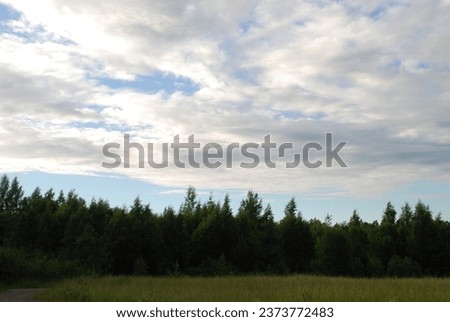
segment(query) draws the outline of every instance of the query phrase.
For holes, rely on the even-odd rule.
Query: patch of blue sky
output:
[[[237,45],[234,39],[226,39],[220,43],[219,46],[220,49],[225,55],[231,63],[235,64],[240,59],[241,55],[240,46]]]
[[[306,114],[300,111],[275,111],[277,112],[275,118],[278,119],[300,120],[308,119],[319,120],[323,117],[323,113]]]
[[[299,19],[294,21],[294,25],[298,27],[304,27],[308,21],[305,19]]]
[[[51,38],[51,42],[58,43],[64,45],[72,45],[75,43],[68,39],[53,36],[48,34],[45,29],[41,26],[35,26],[32,32],[16,30],[12,28],[9,22],[15,20],[19,20],[21,16],[20,12],[15,10],[11,7],[7,6],[3,4],[0,4],[0,32],[11,34],[17,36],[21,38],[26,42],[39,42]]]
[[[189,187],[165,187],[120,175],[98,173],[94,176],[63,174],[53,174],[34,171],[34,172],[7,173],[11,180],[16,175],[23,188],[26,195],[30,195],[36,187],[40,187],[42,194],[52,188],[57,196],[61,190],[66,194],[72,190],[89,203],[93,198],[107,200],[112,207],[131,206],[135,198],[139,196],[143,203],[149,204],[152,209],[158,213],[162,213],[165,207],[172,206],[177,212],[184,199],[185,195],[184,191]],[[277,194],[259,193],[263,200],[264,206],[270,203],[274,212],[275,220],[280,220],[283,216],[283,211],[286,204],[292,196],[288,196],[281,194]],[[214,200],[222,202],[227,192],[230,196],[232,209],[236,213],[239,207],[241,200],[245,198],[246,191],[228,190],[211,190]],[[198,195],[201,202],[206,202],[209,196],[209,191],[206,189],[197,189]],[[303,210],[306,205],[302,201],[299,205],[299,210]],[[312,218],[309,207],[305,218]],[[317,214],[321,214],[320,210]]]
[[[81,197],[90,202],[92,198],[108,200],[111,206],[132,205],[133,201],[138,195],[144,203],[151,203],[158,198],[152,198],[152,194],[161,190],[161,187],[138,180],[132,179],[119,175],[105,175],[91,176],[79,175],[57,174],[38,172],[24,172],[22,173],[11,173],[7,175],[11,178],[17,176],[21,185],[22,185],[26,195],[31,194],[36,187],[40,187],[43,194],[51,188],[55,191],[56,195],[62,190],[66,194],[73,189]],[[159,209],[158,205],[154,206]]]
[[[14,10],[10,7],[3,4],[0,4],[0,33],[9,33],[12,31],[8,23],[10,21],[19,19],[20,15],[20,13]]]
[[[289,194],[263,193],[258,193],[263,200],[264,206],[270,203],[274,214],[274,219],[279,222],[284,216],[284,210],[287,203],[291,198],[295,198],[297,205],[297,210],[301,212],[304,219],[308,220],[316,218],[323,221],[327,215],[332,216],[332,224],[339,223],[348,222],[354,210],[356,209],[364,221],[371,222],[377,220],[381,220],[383,210],[389,200],[385,198],[361,198],[343,197],[339,195],[339,191],[335,190],[329,191],[327,190],[322,193],[312,194],[297,193]]]
[[[69,126],[79,128],[92,128],[96,129],[99,128],[103,128],[105,127],[105,123],[103,122],[86,122],[74,121],[76,122],[71,122],[67,125]]]
[[[130,81],[118,79],[106,78],[95,78],[99,83],[113,89],[126,89],[153,94],[162,91],[168,94],[172,94],[176,92],[180,92],[186,95],[192,95],[200,89],[199,85],[188,78],[175,75],[171,73],[166,73],[159,72],[149,75],[140,75],[134,80]]]
[[[48,34],[42,26],[36,26],[32,31],[28,31],[18,30],[14,28],[9,24],[9,20],[7,21],[0,20],[0,32],[16,36],[16,37],[21,38],[22,41],[26,43],[31,43],[47,41],[49,38]],[[51,37],[52,42],[63,44],[66,45],[74,43],[64,39],[55,39]]]
[[[10,28],[5,22],[0,20],[0,34],[10,33]]]
[[[245,83],[253,85],[257,85],[258,83],[257,79],[258,77],[258,70],[254,69],[240,68],[233,72],[233,77]]]
[[[416,67],[419,69],[423,69],[425,70],[430,68],[430,64],[426,62],[420,62],[418,63],[417,63]]]
[[[57,196],[61,190],[66,194],[72,190],[89,203],[94,197],[97,200],[101,199],[106,200],[114,207],[131,206],[135,198],[139,196],[144,204],[149,204],[152,209],[158,213],[162,213],[167,206],[171,206],[177,211],[184,200],[185,192],[188,187],[168,187],[157,185],[151,183],[136,179],[129,178],[125,176],[99,172],[94,175],[88,175],[54,174],[34,171],[32,172],[27,172],[7,173],[11,180],[16,175],[23,188],[26,195],[30,195],[36,187],[40,187],[42,194],[52,188]],[[222,202],[226,194],[230,194],[232,208],[236,213],[241,200],[245,196],[244,192],[232,190],[227,191],[217,190],[212,191],[214,200]],[[201,202],[207,202],[210,191],[203,189],[197,189],[198,197]]]
[[[78,128],[90,129],[94,129],[105,128],[113,130],[110,125],[102,121],[98,122],[89,122],[75,121],[69,123],[68,126]],[[116,130],[123,130],[122,127],[118,126],[114,126],[118,129]]]
[[[47,39],[51,40],[51,42],[66,46],[71,46],[76,45],[78,44],[74,41],[70,39],[59,36],[57,36],[50,34],[49,36],[48,33],[44,39],[47,40]]]
[[[394,59],[390,61],[386,66],[388,69],[397,70],[401,68],[403,63],[400,59]],[[417,70],[429,70],[431,67],[430,63],[422,61],[418,61],[414,66]]]
[[[295,193],[289,194],[259,193],[263,200],[264,207],[270,202],[276,220],[282,220],[284,208],[290,198],[295,197],[298,208],[306,220],[316,218],[323,221],[327,214],[332,215],[334,223],[348,222],[355,208],[365,222],[380,221],[387,202],[391,201],[397,212],[398,217],[405,202],[409,203],[412,209],[419,199],[429,206],[435,216],[441,211],[444,220],[450,220],[450,194],[447,182],[415,182],[382,194],[365,197],[334,196],[335,191],[338,195],[340,191],[331,189],[319,190],[317,194],[309,194]],[[31,194],[38,185],[44,194],[49,188],[53,188],[56,194],[62,189],[66,194],[72,189],[89,203],[92,198],[109,200],[111,206],[131,205],[134,199],[139,196],[144,203],[149,203],[152,209],[161,214],[166,206],[173,206],[176,211],[183,201],[187,187],[165,187],[120,175],[99,173],[95,176],[41,173],[43,172],[30,172],[6,173],[10,178],[17,176],[27,195]],[[230,194],[233,209],[236,214],[241,200],[245,197],[246,191],[230,190],[212,190],[214,200],[222,201],[226,193]],[[208,199],[209,189],[198,189],[200,201],[204,202]],[[181,191],[176,193],[164,193],[168,191]]]
[[[108,123],[104,121],[93,122],[91,121],[89,122],[75,121],[67,124],[67,126],[75,128],[84,129],[105,129],[110,131],[114,131],[124,133],[130,132],[134,130],[144,130],[148,129],[148,125],[144,128],[140,127],[132,127],[125,125]]]
[[[36,26],[32,32],[25,31],[21,31],[13,30],[11,29],[9,33],[10,33],[21,38],[24,42],[29,43],[37,43],[45,41],[49,38],[48,37],[45,33],[45,29],[41,26]]]
[[[400,67],[402,63],[400,59],[393,59],[395,60],[390,61],[387,66],[389,68],[391,68],[396,69]]]
[[[348,79],[344,77],[331,77],[324,75],[317,75],[316,79],[328,85],[333,85],[338,87],[344,89],[352,88],[354,86],[352,82]]]
[[[397,7],[408,7],[411,5],[410,4],[404,1],[391,1],[388,3],[376,6],[368,15],[371,19],[376,21],[382,19],[385,14],[392,8]]]
[[[103,122],[101,127],[110,131],[114,131],[124,133],[128,133],[134,131],[143,130],[147,130],[152,127],[148,126],[132,126],[116,124],[109,123]]]
[[[0,21],[16,20],[17,19],[20,17],[20,13],[12,8],[4,4],[1,4],[0,2]]]
[[[348,222],[352,214],[353,210],[357,210],[360,216],[364,221],[371,222],[376,221],[380,222],[385,208],[388,202],[392,202],[397,212],[397,219],[400,215],[402,207],[407,201],[413,210],[419,200],[430,206],[431,210],[435,216],[440,212],[445,220],[450,220],[450,193],[448,189],[448,183],[442,182],[424,182],[423,181],[413,183],[397,188],[382,194],[376,194],[372,196],[360,197],[354,197],[334,196],[325,192],[323,198],[320,193],[307,196],[300,195],[300,199],[297,199],[298,209],[302,211],[306,219],[315,218],[322,220],[329,213],[333,218],[333,223]]]
[[[403,206],[405,202],[408,202],[413,209],[415,204],[420,200],[429,206],[434,215],[441,213],[446,220],[450,220],[450,197],[449,182],[423,181],[418,181],[399,188],[389,194],[389,198],[397,205],[396,209],[399,214],[401,211],[401,206]]]
[[[249,31],[252,26],[254,26],[255,22],[252,20],[247,20],[245,21],[244,21],[239,24],[239,28],[241,32],[246,33]]]
[[[105,108],[105,106],[96,104],[88,104],[86,107],[98,113],[102,112]]]
[[[369,13],[369,17],[373,20],[379,20],[382,16],[385,11],[386,13],[386,8],[382,6],[379,6],[377,7]]]

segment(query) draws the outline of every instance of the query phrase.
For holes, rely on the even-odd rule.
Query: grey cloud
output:
[[[96,169],[100,142],[121,138],[112,128],[131,129],[134,135],[162,140],[177,134],[197,134],[204,139],[216,138],[225,143],[234,140],[257,141],[270,131],[277,140],[301,144],[308,141],[322,142],[326,132],[334,132],[336,140],[350,141],[344,155],[351,168],[296,172],[283,170],[269,173],[263,169],[252,171],[218,169],[214,171],[168,169],[162,176],[153,171],[128,171],[128,175],[165,185],[179,186],[190,184],[194,177],[199,187],[233,188],[242,186],[242,177],[251,187],[275,191],[323,191],[324,185],[341,194],[381,191],[416,180],[447,178],[449,131],[448,117],[449,81],[448,53],[450,49],[448,22],[450,7],[442,2],[414,2],[406,6],[404,2],[380,1],[368,3],[357,2],[299,1],[287,4],[274,1],[181,2],[171,1],[136,1],[131,4],[118,1],[49,1],[47,9],[67,18],[93,24],[92,33],[105,37],[95,42],[73,25],[62,26],[18,3],[13,3],[31,23],[40,25],[48,32],[71,40],[70,49],[66,52],[50,47],[46,49],[64,56],[55,72],[38,75],[21,71],[9,63],[0,65],[0,87],[2,130],[13,143],[14,138],[31,141],[15,147],[4,141],[1,148],[10,151],[9,157],[47,157],[57,161],[59,153],[66,156],[60,163],[69,166],[82,160],[87,169]],[[154,72],[168,72],[184,76],[199,84],[199,91],[188,97],[179,93],[166,96],[105,88],[88,79],[99,75],[127,79]],[[48,123],[49,129],[22,123],[7,127],[8,119],[25,116],[32,120]],[[107,123],[110,127],[91,133],[83,123],[91,120]],[[72,73],[77,77],[58,77],[58,71]],[[92,103],[102,108],[87,112]],[[68,123],[78,120],[77,129]],[[42,44],[31,44],[43,51]],[[62,119],[66,126],[56,126]],[[297,119],[288,115],[303,115]]]

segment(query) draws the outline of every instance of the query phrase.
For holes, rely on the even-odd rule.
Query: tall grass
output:
[[[65,280],[56,284],[45,292],[37,296],[36,300],[45,301],[170,301],[292,301],[298,302],[312,301],[450,301],[450,279],[425,278],[415,279],[397,279],[393,278],[373,279],[362,279],[338,277],[326,277],[302,275],[296,276],[250,276],[201,278],[203,277],[130,277],[126,276],[88,277]]]

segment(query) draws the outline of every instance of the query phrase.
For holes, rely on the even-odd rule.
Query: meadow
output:
[[[399,301],[418,301],[422,302],[431,301],[450,301],[450,278],[388,278],[372,279],[302,275],[290,276],[242,276],[220,277],[147,277],[125,276],[85,277],[64,280],[53,284],[43,293],[36,296],[34,300],[43,301],[126,301],[134,302],[145,301],[218,301],[222,302],[235,301],[249,302],[254,301],[292,302],[351,301],[386,301],[390,302]]]

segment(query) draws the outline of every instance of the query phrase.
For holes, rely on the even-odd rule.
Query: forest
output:
[[[413,208],[406,202],[398,213],[389,201],[379,221],[364,222],[355,209],[347,222],[333,224],[331,216],[327,216],[323,221],[316,219],[304,220],[294,198],[286,204],[283,218],[276,222],[270,205],[264,206],[259,194],[250,190],[235,213],[231,209],[229,196],[216,202],[211,195],[206,202],[200,202],[194,187],[189,187],[180,208],[166,207],[162,213],[156,213],[137,197],[131,206],[111,207],[107,201],[100,199],[87,202],[73,191],[56,193],[51,189],[45,192],[38,187],[27,197],[17,179],[3,175],[0,180],[0,280],[9,281],[27,278],[50,279],[89,275],[217,276],[255,274],[280,275],[301,273],[322,275],[358,277],[394,277],[450,276],[450,223],[442,219],[440,213],[434,216],[429,207],[419,200]]]

